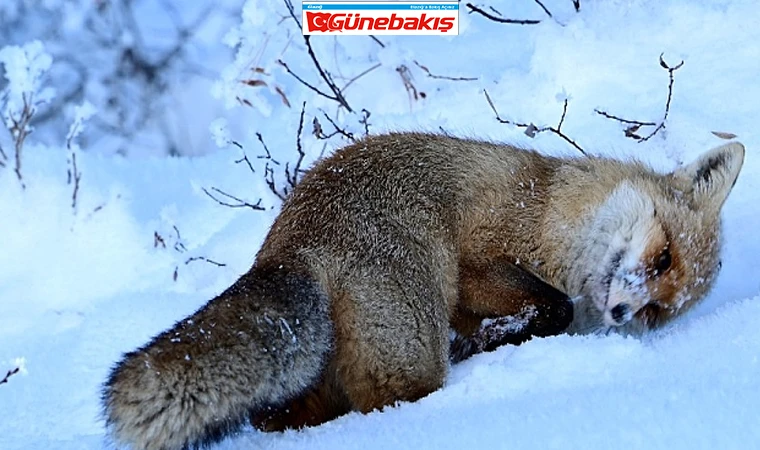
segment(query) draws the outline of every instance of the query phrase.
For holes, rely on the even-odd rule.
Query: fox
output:
[[[734,141],[708,151],[691,163],[663,174],[642,163],[599,157],[556,157],[502,143],[417,132],[401,132],[368,136],[315,163],[286,198],[250,268],[234,284],[192,314],[120,359],[112,368],[102,390],[103,413],[110,436],[117,444],[140,450],[175,450],[206,446],[239,431],[247,421],[265,432],[320,424],[352,411],[365,413],[425,397],[443,386],[452,362],[494,346],[564,333],[583,333],[603,329],[642,331],[659,327],[696,305],[709,291],[720,268],[721,209],[735,183],[744,160],[745,146]]]

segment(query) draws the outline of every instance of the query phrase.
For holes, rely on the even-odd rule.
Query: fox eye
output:
[[[658,277],[670,268],[672,263],[672,259],[671,254],[668,248],[666,247],[657,258],[653,267],[653,276]]]

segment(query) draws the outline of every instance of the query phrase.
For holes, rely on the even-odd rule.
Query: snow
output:
[[[556,127],[566,98],[569,108],[561,130],[591,153],[643,160],[661,170],[669,170],[724,142],[710,132],[732,132],[748,147],[744,168],[724,208],[724,244],[721,275],[706,301],[672,326],[641,339],[617,336],[557,336],[478,355],[452,368],[445,388],[421,400],[365,415],[355,413],[307,430],[264,435],[249,428],[213,448],[319,449],[598,448],[750,448],[760,445],[760,280],[756,275],[760,241],[753,233],[760,228],[760,168],[755,149],[760,148],[756,122],[760,114],[760,10],[754,0],[634,0],[584,1],[577,15],[569,1],[544,1],[556,20],[549,20],[533,1],[507,2],[497,8],[509,17],[545,19],[537,26],[500,25],[462,11],[459,37],[383,37],[384,49],[361,35],[311,40],[341,86],[377,63],[382,64],[345,88],[346,99],[357,113],[336,115],[335,103],[301,86],[276,61],[281,58],[296,73],[318,80],[297,33],[279,20],[288,14],[279,0],[248,0],[240,29],[230,30],[220,47],[240,41],[234,65],[212,68],[221,74],[210,96],[208,79],[189,80],[172,90],[184,108],[194,158],[120,157],[110,148],[90,148],[87,143],[87,107],[78,111],[77,162],[82,173],[77,209],[72,209],[72,186],[66,183],[67,143],[42,146],[29,136],[24,152],[24,190],[9,165],[0,170],[0,375],[18,366],[23,369],[0,386],[0,449],[111,449],[100,414],[99,389],[114,361],[202,305],[248,269],[280,204],[265,183],[260,132],[274,159],[293,160],[301,102],[307,102],[303,141],[308,164],[321,153],[346,143],[339,135],[326,143],[311,136],[311,121],[315,116],[329,135],[326,113],[357,135],[363,134],[359,110],[370,110],[370,131],[426,130],[495,139],[535,147],[552,154],[577,155],[577,151],[551,132],[528,137],[523,129],[497,122],[482,93],[485,88],[504,119]],[[595,108],[642,121],[662,119],[669,73],[659,65],[660,54],[670,66],[685,62],[674,74],[673,98],[666,129],[642,144],[623,136],[624,125],[595,114]],[[0,52],[0,63],[46,69],[44,47],[14,43]],[[255,204],[260,197],[265,211],[220,206],[202,191],[213,186]],[[427,95],[415,101],[396,69],[407,66],[414,87]],[[254,68],[267,87],[250,88],[238,82]],[[439,75],[479,78],[473,82],[431,79],[413,61]],[[28,77],[13,85],[39,92],[49,88]],[[237,161],[244,153],[251,159],[256,173]],[[281,167],[275,175],[278,186],[285,186]],[[292,108],[286,107],[275,86],[284,92]],[[242,106],[235,96],[247,98],[253,106]],[[225,265],[218,266],[195,258],[201,256]],[[12,16],[14,6],[0,8]],[[7,136],[0,143],[8,153]]]

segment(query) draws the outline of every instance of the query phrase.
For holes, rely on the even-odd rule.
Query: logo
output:
[[[303,1],[303,34],[362,34],[385,35],[398,34],[415,35],[458,35],[458,1],[446,1],[388,2],[325,2]]]
[[[343,24],[341,21],[340,25],[333,23],[332,28],[329,21],[333,18],[333,14],[329,13],[320,13],[306,12],[307,24],[309,32],[320,31],[318,32],[340,31]]]

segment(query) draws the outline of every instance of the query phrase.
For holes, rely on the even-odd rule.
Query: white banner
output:
[[[304,0],[302,4],[302,26],[304,35],[338,35],[458,35],[458,24],[459,4],[456,0],[430,1],[425,0],[419,1],[320,1]]]

